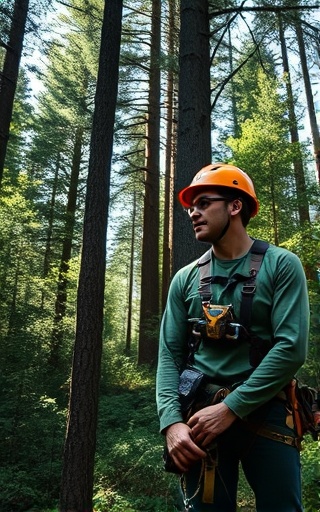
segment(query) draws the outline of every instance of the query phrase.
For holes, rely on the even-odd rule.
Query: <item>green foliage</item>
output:
[[[163,439],[160,435],[155,402],[155,375],[145,368],[137,370],[132,361],[122,356],[112,357],[113,381],[113,387],[100,399],[97,454],[95,494],[94,501],[96,510],[101,511],[120,512],[124,510],[135,512],[140,510],[157,512],[164,511],[173,512],[177,480],[163,471],[162,464]],[[120,369],[120,361],[123,367]]]
[[[236,138],[230,137],[226,143],[231,147],[236,164],[245,169],[254,181],[256,192],[260,202],[260,210],[259,215],[251,224],[255,231],[257,237],[265,238],[278,244],[292,235],[297,225],[297,208],[292,169],[293,153],[294,149],[288,138],[288,123],[286,119],[285,104],[279,93],[279,81],[270,78],[260,71],[257,80],[257,87],[254,93],[256,104],[256,109],[250,118],[243,122],[241,126],[241,135]]]
[[[319,263],[320,245],[320,225],[319,221],[316,221],[311,224],[304,226],[304,229],[294,234],[289,238],[282,243],[281,245],[298,255],[302,262],[305,267],[309,265],[316,268]]]
[[[123,347],[117,343],[107,340],[104,347],[104,354],[102,366],[102,371],[101,384],[103,393],[107,393],[110,388],[114,390],[118,388],[122,389],[125,388],[130,390],[149,385],[150,377],[150,368],[146,367],[140,367],[138,372],[136,368],[136,356],[128,357],[123,353]]]
[[[55,498],[59,490],[61,463],[60,459],[62,447],[65,422],[65,413],[58,410],[55,400],[45,396],[39,396],[29,391],[32,386],[30,380],[19,393],[13,394],[13,390],[6,390],[6,399],[12,399],[5,403],[2,396],[0,410],[2,433],[0,445],[0,454],[3,466],[0,475],[1,512],[20,512],[35,506],[43,508]]]
[[[28,102],[30,95],[30,87],[28,83],[26,72],[24,69],[20,69],[14,101],[12,119],[10,125],[10,134],[9,143],[7,148],[6,161],[5,165],[7,169],[10,169],[10,176],[6,177],[13,183],[17,184],[16,181],[19,171],[23,169],[24,158],[22,156],[25,150],[27,144],[26,139],[28,136],[28,130],[32,129],[32,116],[33,108]]]
[[[302,474],[303,492],[303,500],[305,512],[320,512],[320,441],[317,443],[312,440],[309,436],[308,435],[303,443],[303,449],[301,453]]]
[[[94,508],[96,512],[178,512],[181,508],[178,492],[179,480],[175,475],[164,473],[162,464],[163,439],[159,432],[155,400],[155,374],[147,368],[137,369],[134,360],[123,356],[107,344],[102,379],[102,392],[100,400],[94,490]],[[40,390],[40,378],[34,382],[36,375],[30,368],[19,394],[12,381],[8,382],[3,391],[6,395],[6,400],[1,400],[0,411],[2,434],[0,446],[0,455],[3,465],[0,475],[1,512],[21,512],[25,510],[44,512],[57,512],[48,508],[58,501],[61,460],[65,427],[66,411],[58,405],[57,401],[47,396],[34,393],[33,386]],[[303,498],[307,512],[316,512],[319,501],[318,447],[316,443],[307,438],[303,444],[302,459]],[[239,511],[254,512],[252,493],[241,471],[238,498]],[[21,385],[21,375],[16,383]]]

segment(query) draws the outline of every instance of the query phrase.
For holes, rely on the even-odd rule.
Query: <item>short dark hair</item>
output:
[[[241,191],[238,191],[230,187],[223,187],[217,186],[219,187],[215,187],[219,194],[227,200],[225,201],[231,202],[238,199],[242,202],[242,208],[240,214],[243,226],[246,227],[249,223],[254,206],[252,201],[250,197],[245,193]]]

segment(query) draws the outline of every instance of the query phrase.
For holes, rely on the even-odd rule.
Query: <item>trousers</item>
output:
[[[213,503],[203,503],[203,479],[201,475],[202,462],[197,463],[185,474],[184,499],[190,499],[189,508],[190,512],[237,512],[237,492],[239,476],[239,465],[241,464],[245,476],[255,496],[256,512],[302,512],[300,455],[297,448],[269,438],[262,436],[247,428],[241,420],[236,420],[227,431],[217,437],[215,453],[217,458],[216,463],[213,499]],[[294,436],[294,431],[286,422],[288,412],[285,403],[277,399],[273,399],[253,413],[248,416],[248,420],[282,434]]]

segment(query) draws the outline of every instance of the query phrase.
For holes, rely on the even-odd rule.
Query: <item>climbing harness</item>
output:
[[[189,339],[189,351],[188,364],[192,365],[194,358],[194,353],[196,352],[201,341],[207,342],[220,340],[225,341],[237,342],[241,339],[247,340],[251,346],[251,353],[250,362],[253,367],[258,366],[264,356],[271,347],[271,342],[256,337],[250,336],[251,316],[253,299],[256,289],[256,279],[265,254],[269,246],[267,242],[255,239],[249,252],[251,257],[249,275],[245,275],[237,273],[228,278],[220,276],[211,276],[211,261],[212,249],[210,249],[199,259],[198,264],[200,275],[199,293],[201,298],[203,313],[203,318],[191,318],[187,321],[193,326],[192,334]],[[234,289],[239,282],[243,282],[241,293],[240,317],[238,323],[235,319],[232,305],[216,305],[211,303],[211,285],[217,283],[222,284]]]
[[[212,249],[210,249],[199,259],[198,263],[200,274],[200,280],[199,291],[203,307],[206,308],[210,307],[211,293],[211,284],[218,283],[223,283],[230,287],[235,286],[241,281],[243,281],[242,292],[242,298],[240,308],[240,322],[238,325],[244,326],[248,331],[251,325],[251,321],[252,303],[254,295],[256,291],[256,279],[262,263],[265,254],[269,246],[267,242],[260,240],[254,240],[249,252],[251,257],[249,276],[244,276],[240,274],[235,274],[229,278],[218,276],[211,276],[211,261]],[[214,306],[220,308],[223,306]]]

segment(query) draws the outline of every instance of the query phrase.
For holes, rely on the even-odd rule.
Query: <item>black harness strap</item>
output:
[[[252,303],[256,288],[256,278],[262,263],[263,258],[269,246],[267,242],[260,240],[255,240],[250,249],[251,256],[249,277],[236,274],[230,278],[218,276],[211,276],[211,261],[212,249],[209,249],[198,261],[200,276],[199,292],[201,297],[202,302],[209,302],[211,297],[211,284],[216,283],[234,285],[241,281],[245,281],[242,290],[242,298],[240,308],[240,323],[248,329],[250,328],[251,323]]]
[[[198,265],[200,273],[200,278],[199,291],[202,301],[209,301],[211,297],[211,285],[212,281],[211,270],[211,259],[212,249],[210,249],[205,253],[204,253],[198,261]]]
[[[267,242],[259,240],[255,240],[251,248],[250,277],[248,281],[244,283],[242,290],[242,299],[240,309],[240,323],[249,329],[251,325],[252,303],[254,295],[256,291],[256,281],[257,275],[261,266],[263,258],[269,246]]]

